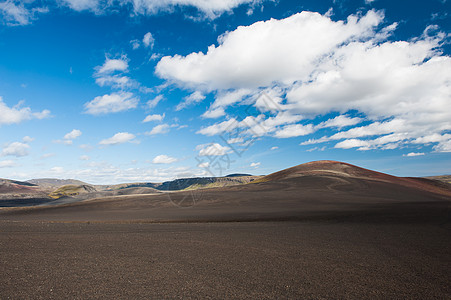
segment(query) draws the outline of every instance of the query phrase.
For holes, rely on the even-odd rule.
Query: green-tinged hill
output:
[[[64,185],[49,194],[49,196],[53,199],[58,199],[64,197],[72,197],[77,196],[81,194],[92,193],[97,191],[93,186],[87,185]]]
[[[66,179],[46,178],[40,178],[38,179],[33,179],[26,181],[29,183],[39,186],[43,188],[51,188],[56,189],[62,186],[69,185],[87,185],[89,184],[82,181],[73,179]]]

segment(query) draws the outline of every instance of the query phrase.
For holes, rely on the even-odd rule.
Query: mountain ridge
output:
[[[70,203],[97,198],[140,195],[152,195],[171,192],[187,192],[199,190],[223,190],[231,187],[264,184],[275,186],[288,184],[298,189],[302,187],[308,190],[314,187],[318,190],[326,189],[333,191],[351,189],[359,189],[376,184],[386,184],[418,191],[424,193],[430,193],[451,198],[451,184],[436,179],[408,177],[399,177],[359,167],[348,163],[328,160],[310,162],[302,164],[263,176],[248,176],[248,174],[234,174],[222,177],[202,177],[177,179],[160,183],[145,182],[141,183],[129,183],[113,185],[92,185],[72,179],[39,179],[23,182],[8,180],[0,181],[0,199],[12,201],[8,202],[1,202],[0,206],[4,203],[14,206],[14,200],[40,198],[39,204],[51,203],[56,204]],[[52,184],[60,184],[68,182],[83,183],[83,184],[62,185],[52,189]],[[41,183],[40,187],[32,182]]]

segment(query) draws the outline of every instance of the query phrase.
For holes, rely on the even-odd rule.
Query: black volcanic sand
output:
[[[374,172],[359,178],[337,173],[301,174],[294,170],[269,182],[207,190],[179,192],[157,195],[134,195],[91,200],[57,206],[7,209],[0,209],[0,299],[72,298],[133,299],[139,298],[168,299],[180,298],[247,299],[451,299],[451,203],[450,190],[427,182],[401,179]],[[336,169],[346,165],[333,164]]]
[[[45,204],[50,204],[55,201],[55,200],[47,198],[22,198],[20,199],[16,199],[0,200],[0,207],[22,207],[35,206]]]
[[[1,262],[0,267],[0,299],[86,299],[93,298],[114,299],[161,298],[264,299],[339,299],[343,298],[362,299],[450,299],[451,240],[449,224],[424,223],[420,224],[385,224],[346,222],[241,222],[219,223],[136,224],[10,222],[2,221],[0,225]]]

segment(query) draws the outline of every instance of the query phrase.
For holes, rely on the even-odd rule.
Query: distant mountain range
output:
[[[265,176],[255,176],[248,174],[231,174],[224,177],[205,177],[177,179],[161,183],[144,182],[138,183],[129,183],[110,185],[93,185],[76,179],[58,179],[50,178],[34,179],[24,182],[5,179],[0,179],[0,206],[11,206],[32,205],[49,203],[56,204],[75,202],[88,199],[117,196],[159,194],[164,192],[187,191],[235,186],[252,183],[275,182],[282,178],[287,179],[294,177],[318,176],[324,176],[328,174],[333,177],[338,174],[345,177],[354,176],[388,180],[395,182],[399,185],[417,187],[421,185],[426,189],[433,189],[437,187],[450,188],[451,175],[437,176],[426,178],[402,178],[367,170],[357,167],[346,167],[347,172],[343,173],[343,166],[352,166],[344,163],[334,162],[327,163],[323,161],[304,164]]]
[[[167,191],[192,190],[206,188],[223,187],[249,183],[261,177],[247,174],[232,174],[224,177],[210,177],[188,178],[178,179],[161,183],[144,182],[142,183],[129,183],[110,185],[93,185],[79,180],[71,179],[60,179],[50,178],[34,179],[23,182],[5,179],[0,179],[0,207],[5,206],[12,206],[16,203],[23,205],[28,205],[32,199],[37,199],[36,204],[42,204],[52,202],[59,199],[55,204],[78,201],[95,198],[126,195],[151,194],[162,193],[160,192]]]
[[[434,179],[407,177],[398,177],[362,168],[341,162],[329,161],[318,161],[300,165],[264,176],[239,176],[177,179],[163,183],[139,183],[105,186],[81,185],[64,185],[42,196],[43,188],[32,185],[28,182],[21,186],[19,182],[5,182],[9,190],[13,189],[36,193],[35,198],[11,197],[0,201],[1,206],[31,206],[46,204],[36,209],[4,210],[0,209],[0,216],[25,214],[36,212],[29,218],[46,219],[50,216],[55,220],[108,220],[116,221],[133,220],[157,222],[162,221],[215,221],[296,220],[306,218],[326,218],[331,214],[338,214],[366,219],[376,215],[397,222],[398,218],[420,220],[431,219],[449,222],[449,205],[451,198],[451,184]],[[49,209],[48,205],[56,205]],[[183,207],[191,209],[175,209]]]

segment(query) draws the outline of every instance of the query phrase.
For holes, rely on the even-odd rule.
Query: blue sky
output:
[[[46,177],[74,178],[97,184],[142,181],[160,181],[189,176],[220,176],[232,173],[266,174],[313,160],[338,160],[399,176],[425,176],[451,173],[451,4],[445,0],[418,1],[352,0],[317,1],[225,0],[177,0],[109,1],[93,0],[19,1],[7,0],[0,3],[0,177],[21,180]]]

